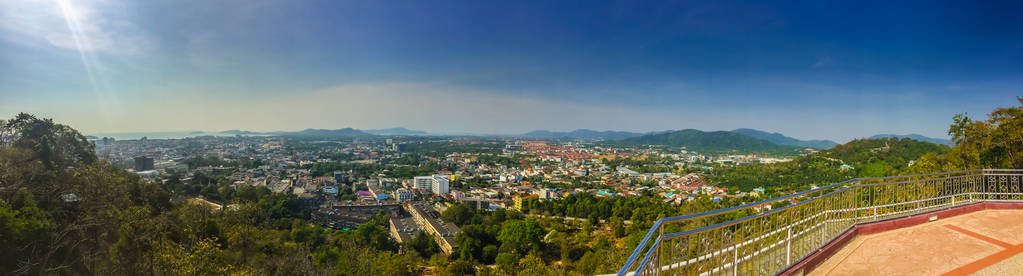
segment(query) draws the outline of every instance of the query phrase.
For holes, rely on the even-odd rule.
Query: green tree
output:
[[[612,232],[615,237],[621,237],[625,236],[625,228],[624,221],[620,218],[616,216],[612,216],[608,221],[609,227],[611,228]]]
[[[502,243],[502,248],[507,248],[521,255],[525,255],[531,251],[539,250],[542,245],[541,239],[545,233],[542,227],[534,221],[528,220],[511,220],[503,223],[499,234],[496,238]]]
[[[475,275],[476,271],[474,266],[470,261],[462,260],[457,260],[450,263],[446,268],[446,272],[450,275],[458,276],[469,275]]]
[[[421,231],[409,241],[407,243],[406,247],[412,249],[424,258],[429,258],[440,251],[439,247],[432,236]]]
[[[31,273],[41,272],[36,267],[28,266],[19,266],[19,263],[30,263],[39,257],[36,252],[43,251],[50,240],[51,232],[57,227],[47,212],[37,207],[36,203],[31,194],[23,187],[18,193],[22,198],[13,205],[0,198],[0,249],[0,255],[5,261],[0,262],[0,270],[12,272]]]
[[[959,163],[952,166],[964,168],[1023,168],[1023,107],[1010,107],[1008,108],[998,108],[988,115],[989,119],[983,121],[971,119],[964,114],[955,115],[949,133],[956,145],[951,154],[958,160],[950,160]],[[1023,98],[1016,99],[1023,105]]]
[[[514,274],[516,270],[517,263],[519,260],[519,255],[511,252],[507,252],[505,253],[499,253],[496,258],[495,262],[499,269],[504,272],[508,274]]]
[[[459,204],[455,204],[448,208],[443,212],[441,216],[442,220],[446,221],[451,222],[459,226],[461,226],[469,223],[472,218],[473,218],[474,212],[470,207],[465,204]]]
[[[76,130],[68,126],[54,123],[51,119],[40,119],[28,114],[20,113],[13,119],[6,121],[0,121],[0,146],[23,148],[34,152],[36,158],[49,168],[62,168],[83,164],[87,165],[96,162],[97,158],[94,152],[94,145]]]
[[[553,275],[553,271],[548,267],[541,257],[533,254],[530,254],[520,260],[518,264],[518,271],[516,275],[530,276],[537,275]]]

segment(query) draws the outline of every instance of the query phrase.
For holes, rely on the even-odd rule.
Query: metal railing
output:
[[[778,274],[803,258],[815,252],[857,224],[907,216],[985,201],[1023,201],[1023,170],[1007,169],[979,169],[973,170],[875,178],[857,178],[802,192],[730,208],[683,216],[659,219],[629,257],[617,275],[767,275]],[[786,206],[773,209],[769,207],[780,202],[788,202]]]

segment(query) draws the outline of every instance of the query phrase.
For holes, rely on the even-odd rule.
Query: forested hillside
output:
[[[711,180],[715,185],[749,191],[757,187],[765,187],[774,190],[789,191],[805,189],[812,185],[820,185],[838,182],[857,177],[896,175],[910,167],[910,162],[918,159],[926,153],[940,153],[946,151],[947,147],[905,138],[892,138],[888,139],[860,139],[823,151],[795,158],[794,161],[769,164],[751,164],[735,166],[722,166],[715,168],[711,174]]]

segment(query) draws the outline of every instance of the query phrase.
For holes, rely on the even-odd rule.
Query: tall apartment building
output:
[[[433,180],[433,176],[416,176],[413,181],[414,183],[413,187],[418,190],[422,192],[428,191],[432,191]]]
[[[449,181],[447,177],[443,175],[433,175],[432,190],[433,193],[439,195],[444,195],[449,193]]]
[[[134,159],[135,166],[134,167],[137,172],[152,170],[154,169],[154,159],[150,157],[143,156],[139,156],[134,158]]]
[[[449,193],[449,181],[446,175],[435,175],[437,174],[429,176],[417,176],[413,179],[415,188],[421,191],[428,191],[435,194],[439,195],[443,195]]]

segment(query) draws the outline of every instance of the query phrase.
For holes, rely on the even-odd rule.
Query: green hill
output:
[[[931,152],[940,154],[948,150],[948,146],[906,138],[882,138],[878,139],[857,139],[821,152],[817,155],[838,159],[860,171],[860,176],[877,176],[894,175],[908,167],[910,162],[918,159],[925,154]]]
[[[798,157],[790,162],[767,164],[750,164],[735,166],[724,166],[716,168],[710,175],[711,183],[728,188],[749,191],[756,187],[765,187],[777,191],[786,191],[805,190],[811,185],[824,185],[842,181],[857,177],[870,177],[906,174],[910,162],[918,160],[927,153],[939,154],[949,150],[947,146],[905,138],[888,138],[884,139],[859,139],[819,152]]]
[[[836,142],[829,140],[801,140],[786,136],[776,132],[772,133],[753,129],[741,128],[731,131],[759,139],[765,140],[780,145],[784,145],[802,147],[808,147],[818,149],[828,149],[838,144]]]
[[[691,129],[647,135],[620,140],[617,144],[634,146],[651,145],[660,145],[674,147],[684,147],[689,150],[706,153],[724,153],[729,152],[746,153],[798,154],[802,152],[799,147],[777,145],[768,141],[755,138],[734,132],[724,131],[715,131],[707,132]]]

